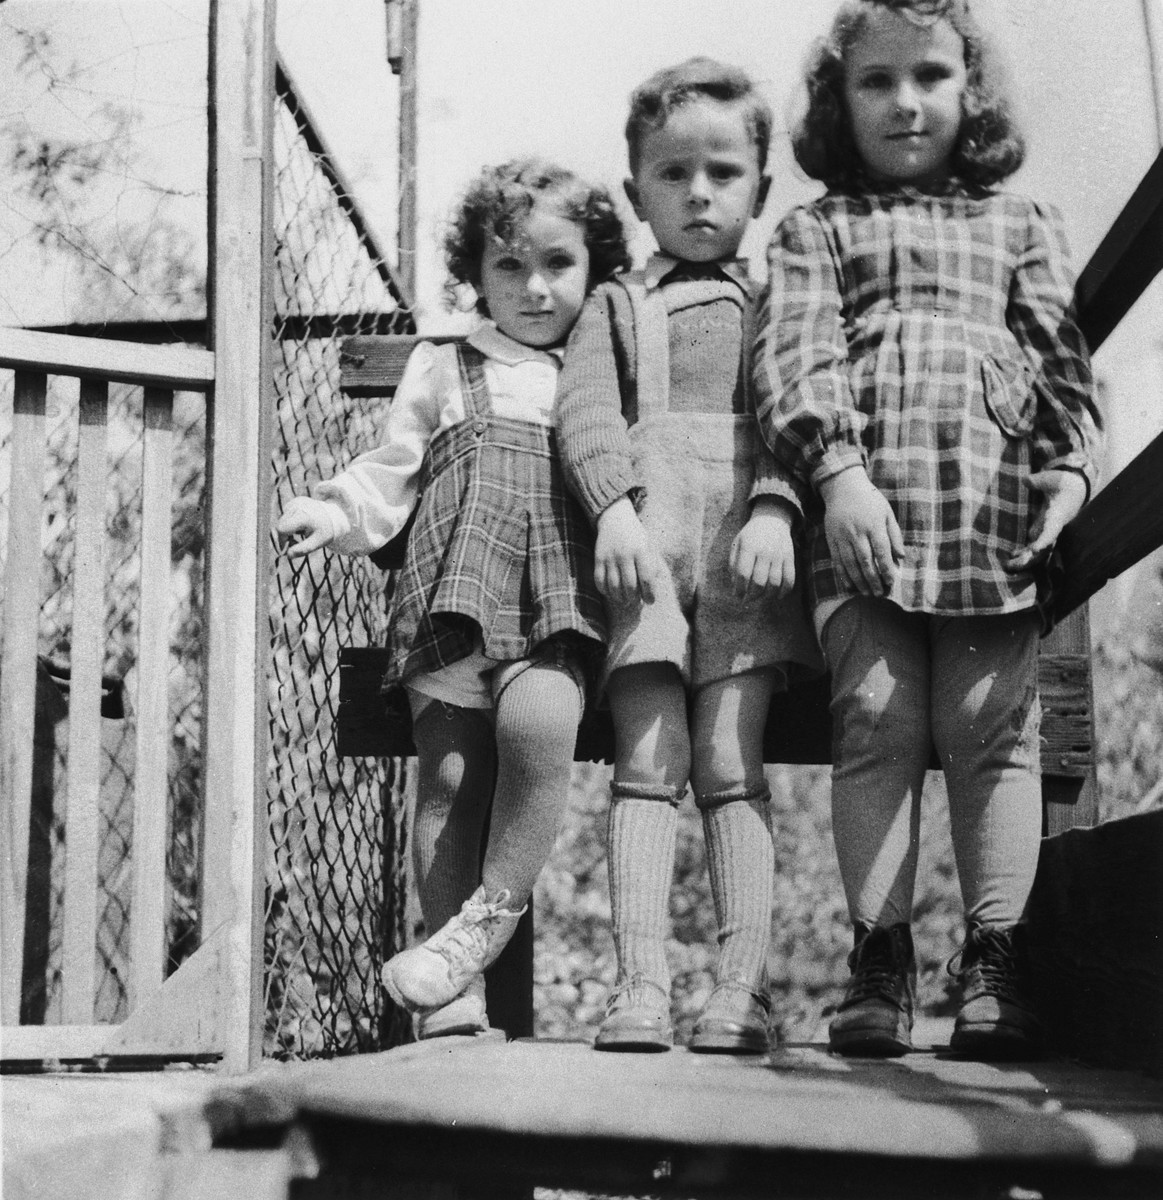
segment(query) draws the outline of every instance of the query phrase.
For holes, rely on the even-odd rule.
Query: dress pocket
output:
[[[1011,438],[1024,438],[1033,430],[1036,412],[1036,392],[1032,367],[1020,362],[984,355],[981,360],[981,372],[984,396],[988,410],[1003,432]]]

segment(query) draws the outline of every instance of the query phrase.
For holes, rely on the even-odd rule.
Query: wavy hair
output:
[[[678,65],[658,71],[635,89],[630,97],[630,110],[625,130],[631,174],[637,174],[642,139],[646,133],[663,127],[672,111],[684,104],[697,99],[710,99],[726,104],[741,104],[748,133],[756,147],[760,174],[765,171],[772,132],[773,116],[770,107],[743,70],[706,57],[694,57]]]
[[[804,72],[808,108],[792,134],[792,151],[803,172],[834,190],[853,192],[876,190],[868,175],[853,138],[844,92],[846,58],[875,11],[891,11],[922,27],[946,19],[963,40],[967,82],[962,101],[963,119],[950,162],[951,177],[970,189],[987,189],[1012,175],[1023,164],[1026,142],[1014,116],[998,48],[970,12],[969,0],[846,0],[833,20],[830,31],[813,44]]]
[[[482,258],[487,244],[494,241],[509,242],[517,227],[539,202],[551,202],[566,218],[580,225],[589,256],[589,288],[631,266],[623,225],[606,188],[586,182],[567,169],[538,158],[523,158],[484,168],[468,188],[454,212],[443,242],[449,280],[446,289],[450,303],[455,303],[458,287],[469,283],[477,292],[476,309],[482,316],[490,315],[480,286]]]

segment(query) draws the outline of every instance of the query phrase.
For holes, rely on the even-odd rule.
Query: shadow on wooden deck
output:
[[[394,1200],[457,1196],[528,1196],[534,1186],[623,1195],[950,1198],[1155,1197],[1163,1194],[1163,1082],[1130,1072],[1092,1069],[1062,1060],[1007,1066],[958,1062],[940,1042],[896,1061],[844,1060],[813,1044],[783,1046],[764,1058],[707,1057],[679,1049],[660,1055],[600,1055],[587,1044],[450,1038],[352,1058],[307,1064],[268,1064],[250,1075],[7,1077],[3,1083],[5,1197],[159,1197],[165,1200],[388,1197]]]

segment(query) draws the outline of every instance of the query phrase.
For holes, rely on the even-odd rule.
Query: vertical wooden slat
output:
[[[105,518],[107,479],[107,447],[108,383],[82,379],[80,387],[80,415],[76,512],[68,750],[65,900],[63,930],[63,1016],[66,1024],[89,1024],[93,1019],[95,989],[97,860],[101,768],[100,703],[105,644]]]
[[[1091,827],[1098,821],[1098,791],[1096,771],[1093,762],[1087,775],[1080,778],[1065,778],[1044,774],[1042,784],[1045,836],[1052,836],[1077,826]],[[1060,622],[1042,643],[1042,652],[1048,654],[1091,656],[1091,644],[1088,606],[1083,605]],[[1089,698],[1090,744],[1095,746],[1093,684]]]
[[[255,1064],[261,1051],[263,893],[266,827],[266,673],[269,656],[268,599],[273,379],[271,359],[274,45],[274,0],[215,0],[211,7],[210,168],[211,225],[210,326],[217,374],[210,415],[207,659],[204,735],[205,821],[202,914],[203,937],[228,929],[227,979],[222,982],[225,1067],[241,1071]]]
[[[133,889],[130,916],[131,938],[129,1000],[131,1008],[155,991],[164,981],[168,788],[168,753],[170,734],[168,692],[172,503],[173,393],[167,389],[145,388],[143,406],[143,460],[140,607],[138,635],[133,839],[132,843]]]
[[[4,575],[3,660],[0,669],[0,826],[4,847],[0,859],[0,928],[0,963],[2,1020],[6,1026],[19,1023],[32,777],[36,679],[36,657],[39,619],[40,541],[46,450],[46,377],[44,373],[18,371],[15,376],[8,535]]]

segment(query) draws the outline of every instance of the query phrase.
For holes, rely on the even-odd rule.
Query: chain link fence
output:
[[[364,561],[323,552],[293,561],[277,554],[271,596],[270,765],[267,797],[271,832],[267,880],[265,1053],[281,1058],[371,1050],[404,1040],[409,1024],[382,995],[378,967],[405,936],[404,799],[407,766],[400,760],[338,759],[334,752],[339,646],[381,644],[385,636],[385,576]],[[274,517],[290,498],[340,470],[352,456],[378,443],[384,400],[348,398],[339,389],[339,352],[345,336],[412,331],[412,320],[379,251],[285,72],[279,70],[275,135],[276,281],[276,392]]]

